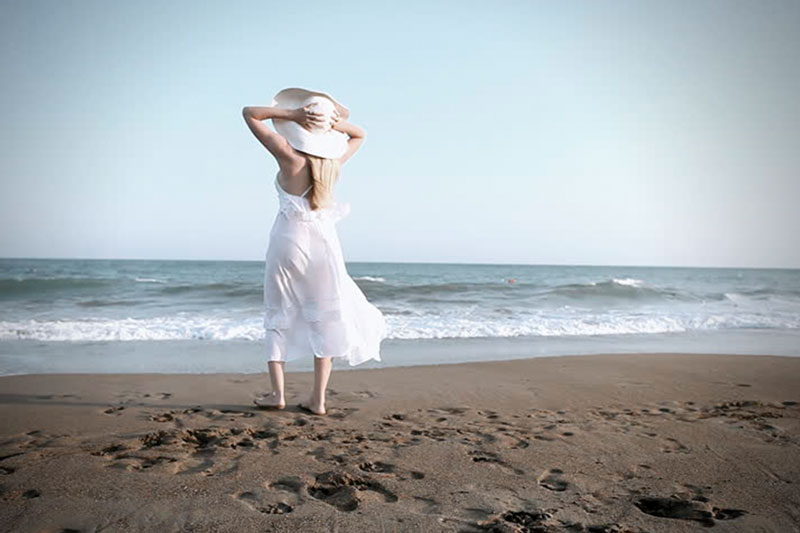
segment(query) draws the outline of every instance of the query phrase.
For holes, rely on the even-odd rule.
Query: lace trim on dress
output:
[[[321,221],[326,220],[335,222],[348,215],[350,211],[350,207],[349,203],[335,203],[331,206],[315,210],[311,209],[308,198],[303,195],[294,195],[287,192],[282,188],[276,176],[275,183],[275,187],[279,194],[279,212],[291,219],[302,221]]]
[[[291,201],[281,203],[280,212],[289,218],[302,221],[311,221],[322,220],[337,221],[347,216],[350,211],[350,205],[346,203],[342,204],[334,204],[333,206],[314,210],[304,208]]]

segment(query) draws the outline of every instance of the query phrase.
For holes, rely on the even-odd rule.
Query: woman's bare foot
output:
[[[254,404],[259,407],[267,408],[280,409],[284,409],[286,405],[285,400],[283,397],[277,395],[277,393],[273,391],[273,392],[263,394],[253,400]]]
[[[318,415],[326,415],[327,413],[326,409],[323,403],[314,401],[315,400],[310,400],[307,402],[298,404],[299,408],[307,412]]]

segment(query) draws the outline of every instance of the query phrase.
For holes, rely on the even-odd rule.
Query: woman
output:
[[[252,133],[277,160],[279,168],[275,183],[281,206],[272,228],[266,258],[264,290],[265,313],[264,317],[266,349],[272,391],[253,400],[258,407],[282,409],[286,406],[284,391],[284,363],[313,354],[315,361],[315,383],[307,404],[299,404],[300,409],[319,415],[326,415],[325,394],[334,356],[345,360],[352,366],[374,359],[380,361],[379,346],[386,333],[386,322],[380,311],[370,303],[347,273],[335,225],[349,210],[349,206],[336,203],[333,196],[333,188],[339,177],[340,169],[362,145],[366,134],[363,128],[347,122],[349,110],[325,93],[296,88],[279,91],[270,107],[243,107],[243,116]],[[262,123],[266,119],[272,119],[277,133]]]

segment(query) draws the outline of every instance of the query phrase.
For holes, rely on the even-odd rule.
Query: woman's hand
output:
[[[293,119],[304,128],[310,131],[312,126],[324,126],[326,122],[324,114],[311,110],[312,104],[304,107],[293,110]],[[332,126],[340,120],[340,116],[338,110],[335,110],[332,119]]]
[[[331,120],[331,129],[336,129],[336,126],[339,124],[344,120],[340,113],[338,109],[335,109]]]

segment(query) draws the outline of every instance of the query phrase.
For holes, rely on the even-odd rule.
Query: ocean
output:
[[[356,368],[434,364],[554,355],[576,355],[597,353],[670,352],[800,355],[800,270],[511,265],[348,262],[347,270],[366,295],[387,317],[389,337],[383,344],[382,361],[367,363]],[[0,374],[56,372],[262,372],[267,368],[262,356],[263,261],[211,261],[0,259]],[[313,369],[311,354],[307,361],[287,365],[287,371]]]

